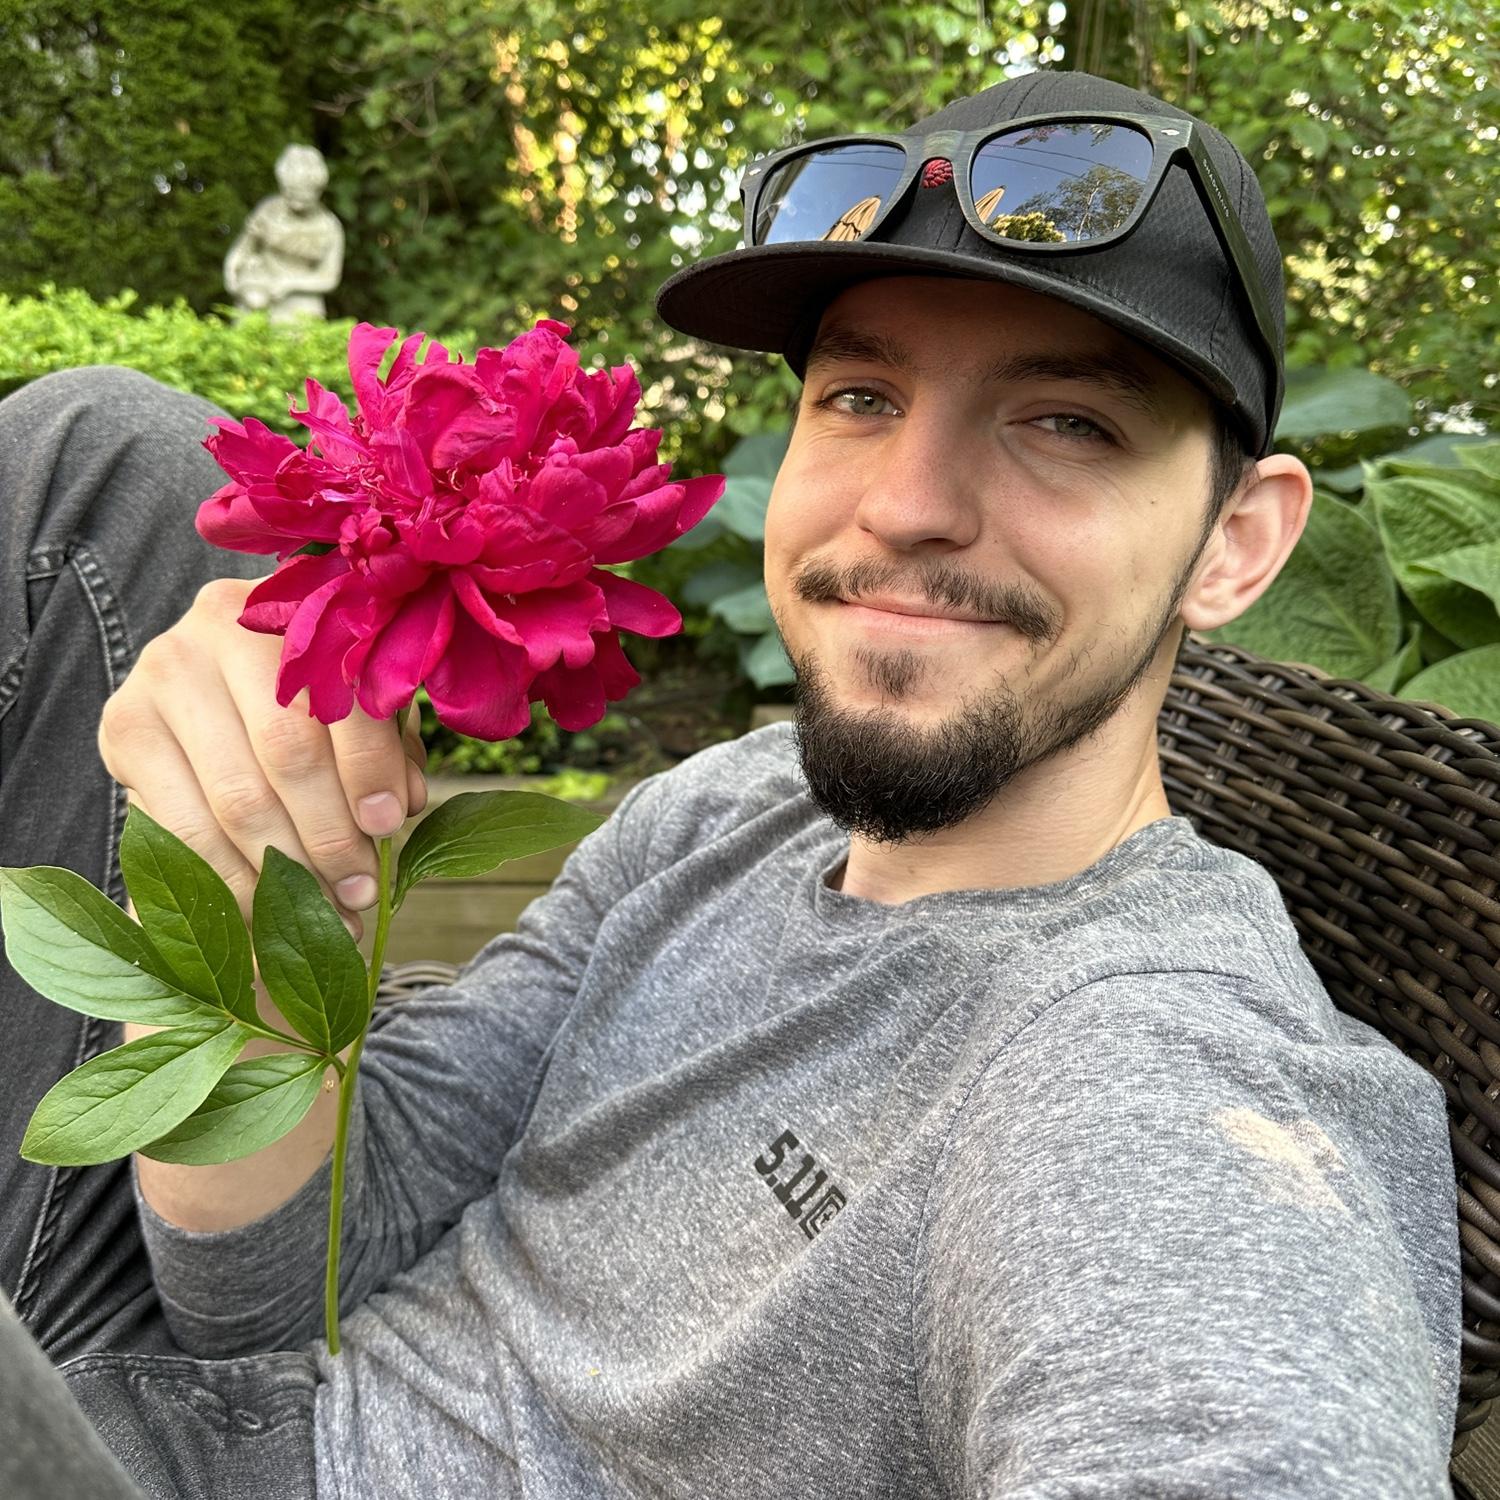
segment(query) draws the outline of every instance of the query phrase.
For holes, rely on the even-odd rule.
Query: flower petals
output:
[[[247,597],[238,623],[249,629],[264,633],[281,633],[285,631],[300,607],[310,595],[337,577],[350,571],[348,560],[336,551],[329,554],[301,556],[292,559],[256,585]]]
[[[531,676],[523,649],[485,633],[464,611],[456,611],[448,647],[427,676],[425,686],[440,721],[456,732],[487,740],[507,739],[521,733],[531,722],[528,688]]]
[[[559,727],[571,731],[586,729],[603,717],[608,702],[622,698],[641,681],[624,655],[616,635],[610,632],[597,637],[595,656],[587,666],[573,670],[561,664],[537,676],[533,691],[542,697],[549,712]]]
[[[366,713],[375,718],[388,718],[410,702],[420,684],[435,668],[452,639],[455,611],[453,594],[444,576],[434,575],[415,593],[407,596],[389,623],[374,637],[368,640],[362,662],[352,657],[345,664],[359,671],[358,701]]]
[[[539,590],[489,603],[496,621],[505,624],[524,645],[533,671],[542,671],[562,659],[569,668],[586,664],[594,654],[593,632],[610,627],[602,591],[592,582],[581,580],[564,588]]]
[[[503,349],[483,349],[470,365],[419,332],[402,339],[381,378],[398,331],[360,322],[349,335],[349,368],[356,410],[312,379],[291,414],[310,434],[306,450],[258,421],[217,418],[206,444],[231,480],[197,510],[197,529],[211,542],[238,550],[276,553],[282,565],[250,593],[240,620],[246,628],[285,635],[276,693],[283,705],[306,688],[311,713],[326,723],[345,717],[357,700],[372,716],[387,717],[425,685],[443,722],[461,733],[506,738],[530,724],[530,702],[540,697],[565,729],[584,728],[640,680],[619,646],[619,631],[659,637],[681,628],[680,614],[661,594],[597,566],[637,559],[695,525],[723,490],[719,476],[673,483],[668,465],[656,463],[660,432],[630,428],[640,399],[639,379],[630,365],[583,371],[566,325],[543,318]],[[329,546],[321,555],[301,552],[310,541]]]
[[[661,637],[675,633],[682,625],[680,613],[663,595],[633,580],[595,568],[588,578],[598,587],[604,598],[610,626],[614,630],[624,629],[647,637]]]

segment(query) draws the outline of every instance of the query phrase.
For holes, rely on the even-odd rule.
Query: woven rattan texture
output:
[[[1304,949],[1336,1005],[1373,1026],[1437,1077],[1447,1094],[1458,1187],[1464,1290],[1464,1354],[1454,1452],[1460,1452],[1500,1387],[1500,1010],[1500,726],[1456,717],[1439,705],[1408,702],[1303,666],[1268,661],[1243,650],[1188,639],[1158,720],[1163,780],[1174,812],[1189,817],[1205,838],[1254,858],[1275,877]]]
[[[1206,839],[1256,859],[1275,877],[1306,952],[1336,1005],[1376,1028],[1435,1075],[1447,1094],[1458,1187],[1464,1290],[1464,1355],[1453,1453],[1460,1452],[1500,1391],[1500,983],[1500,726],[1456,717],[1439,705],[1411,703],[1298,665],[1268,661],[1241,649],[1189,637],[1177,664],[1158,724],[1162,775],[1173,811],[1189,818]],[[422,963],[388,968],[380,990],[386,1000],[454,977],[450,965]]]

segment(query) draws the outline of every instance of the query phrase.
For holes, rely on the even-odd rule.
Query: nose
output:
[[[963,435],[935,408],[910,412],[890,425],[881,441],[868,443],[865,474],[856,515],[859,526],[893,550],[953,551],[974,543],[980,532],[979,464],[967,459]]]

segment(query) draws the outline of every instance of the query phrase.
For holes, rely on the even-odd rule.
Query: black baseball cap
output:
[[[1282,260],[1259,184],[1246,159],[1224,135],[1185,112],[1138,90],[1082,72],[1041,70],[963,98],[910,127],[912,133],[942,129],[970,131],[1024,116],[1097,110],[1165,115],[1195,120],[1247,237],[1275,327],[1275,368],[1256,333],[1253,311],[1182,156],[1173,161],[1142,222],[1122,242],[1073,254],[1028,256],[987,240],[970,228],[952,185],[919,189],[865,241],[808,241],[751,246],[707,258],[671,276],[657,293],[656,309],[667,324],[694,337],[735,348],[782,353],[800,378],[822,312],[843,289],[865,279],[895,275],[934,275],[1005,282],[1058,298],[1137,339],[1174,364],[1234,416],[1253,455],[1270,453],[1283,393],[1285,299]]]

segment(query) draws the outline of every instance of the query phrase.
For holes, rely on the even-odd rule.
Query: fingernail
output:
[[[342,904],[350,909],[357,910],[367,908],[375,904],[378,897],[378,889],[376,880],[365,873],[346,878],[336,883],[334,888]]]
[[[363,932],[363,924],[357,917],[349,916],[341,913],[340,918],[353,940],[357,943],[362,940]]]
[[[390,792],[383,792],[361,798],[357,805],[360,824],[364,831],[373,836],[383,836],[391,834],[402,824],[402,814],[398,798]]]
[[[411,812],[416,813],[424,810],[428,800],[428,789],[425,777],[418,771],[411,788]]]

